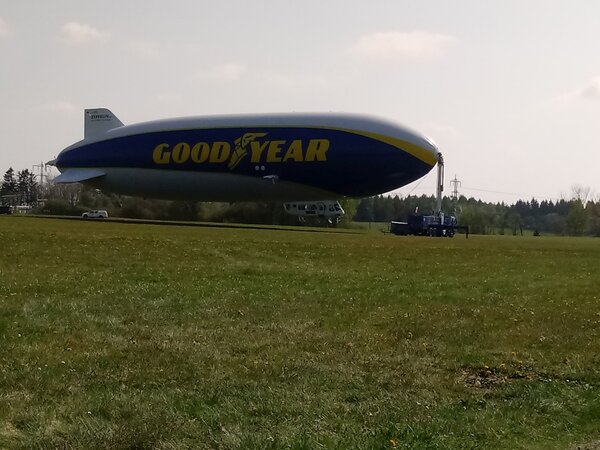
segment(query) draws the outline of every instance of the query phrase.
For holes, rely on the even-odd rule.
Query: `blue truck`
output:
[[[468,239],[469,230],[468,226],[461,226],[457,224],[457,220],[455,216],[445,214],[441,211],[444,176],[444,160],[441,153],[437,153],[437,181],[436,204],[435,210],[433,214],[429,215],[420,214],[415,210],[415,214],[409,216],[406,221],[392,221],[389,226],[389,232],[396,235],[412,235],[423,236],[452,237],[459,231],[464,231]]]

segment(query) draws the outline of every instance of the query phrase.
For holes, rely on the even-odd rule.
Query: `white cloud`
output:
[[[100,30],[90,25],[77,22],[68,22],[61,29],[60,41],[68,45],[79,46],[87,45],[93,43],[102,43],[108,41],[111,36],[109,32]]]
[[[588,83],[582,87],[559,95],[551,99],[548,103],[553,104],[560,104],[571,103],[578,100],[584,99],[589,100],[600,101],[600,75],[588,81]]]
[[[600,100],[600,76],[598,76],[591,80],[590,80],[588,84],[579,91],[579,97],[589,99],[596,100]]]
[[[248,71],[248,69],[245,65],[234,63],[230,63],[226,64],[216,65],[215,66],[201,70],[195,74],[195,78],[199,80],[220,81],[237,81],[244,77]]]
[[[444,34],[421,31],[402,32],[400,31],[391,31],[389,32],[377,32],[361,36],[349,50],[351,54],[371,59],[384,61],[405,60],[432,59],[442,56],[449,46],[458,40],[455,37]]]
[[[2,37],[8,35],[10,32],[8,25],[2,17],[0,17],[0,37]]]

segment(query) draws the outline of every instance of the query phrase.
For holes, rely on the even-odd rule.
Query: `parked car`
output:
[[[105,210],[93,210],[91,211],[85,212],[82,214],[82,218],[85,219],[91,218],[92,219],[103,219],[108,218],[108,212]]]
[[[0,214],[8,214],[6,215],[12,214],[12,208],[9,206],[0,206]]]

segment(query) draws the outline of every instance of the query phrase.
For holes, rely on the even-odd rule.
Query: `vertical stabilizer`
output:
[[[105,133],[110,130],[124,125],[110,110],[103,108],[97,108],[93,109],[86,109],[84,113],[84,139],[92,138]]]

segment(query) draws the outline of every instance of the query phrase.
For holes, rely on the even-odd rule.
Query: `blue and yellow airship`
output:
[[[61,173],[54,181],[58,183],[81,182],[106,191],[149,198],[182,199],[205,201],[256,201],[260,200],[307,201],[371,196],[399,188],[427,174],[436,164],[439,152],[435,144],[425,136],[393,122],[370,116],[338,113],[310,113],[230,115],[166,119],[125,126],[108,108],[86,109],[84,139],[64,149],[53,162]]]

